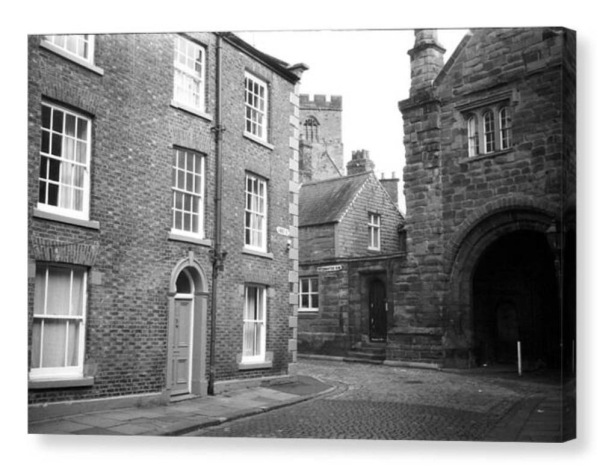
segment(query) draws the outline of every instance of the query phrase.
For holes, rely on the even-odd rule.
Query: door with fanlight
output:
[[[193,348],[194,297],[193,295],[194,287],[192,279],[186,271],[182,271],[177,280],[177,292],[175,296],[174,316],[173,320],[172,335],[171,368],[172,372],[171,395],[177,395],[190,393],[191,389],[191,384]]]

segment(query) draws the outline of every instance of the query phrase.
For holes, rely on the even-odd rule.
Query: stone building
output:
[[[266,380],[281,380],[295,372],[297,315],[297,290],[298,250],[297,236],[299,177],[298,168],[299,96],[296,88],[304,65],[290,66],[255,49],[230,33],[194,33],[184,34],[29,36],[28,141],[28,307],[29,395],[30,413],[72,412],[205,395]]]
[[[397,189],[395,201],[373,173],[374,165],[366,151],[354,151],[347,165],[347,176],[303,183],[300,190],[299,223],[299,298],[298,349],[300,353],[364,357],[368,359],[380,359],[385,352],[385,341],[389,314],[394,310],[392,297],[394,265],[405,256],[399,231],[403,224],[403,218],[397,206]],[[389,179],[386,184],[393,188],[393,179]]]
[[[398,104],[404,120],[406,159],[403,178],[406,203],[407,256],[403,268],[395,273],[393,321],[387,337],[387,360],[416,362],[439,366],[467,366],[516,363],[520,346],[524,367],[561,367],[569,373],[575,370],[575,181],[576,170],[575,127],[575,32],[561,28],[517,28],[513,29],[476,29],[467,34],[447,61],[435,30],[416,30],[414,47],[410,50],[411,84],[409,97]]]
[[[342,105],[342,96],[315,95],[312,99],[309,95],[301,94],[300,99],[300,174],[301,182],[333,178],[343,176]]]

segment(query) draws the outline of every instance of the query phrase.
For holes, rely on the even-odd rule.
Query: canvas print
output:
[[[28,423],[30,434],[516,442],[565,442],[576,438],[576,111],[576,32],[562,27],[525,28],[134,33],[29,35],[28,40]]]

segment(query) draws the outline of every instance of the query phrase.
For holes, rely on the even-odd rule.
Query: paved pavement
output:
[[[523,442],[561,442],[564,436],[574,436],[574,427],[565,427],[560,417],[565,405],[569,416],[575,415],[575,400],[565,400],[560,387],[543,377],[530,376],[517,379],[498,372],[453,371],[448,372],[304,359],[299,362],[299,375],[294,383],[232,391],[221,395],[188,400],[162,406],[113,410],[76,415],[29,423],[29,434],[143,435],[148,436],[171,435],[253,436],[268,437],[319,437],[332,438],[472,440]],[[343,428],[336,427],[334,416]],[[376,423],[370,429],[366,422]]]

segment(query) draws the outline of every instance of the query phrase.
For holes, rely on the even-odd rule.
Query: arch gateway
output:
[[[411,64],[411,84],[408,98],[398,103],[404,125],[405,158],[404,191],[406,202],[406,256],[394,267],[393,298],[394,309],[388,329],[386,358],[391,361],[440,367],[515,366],[519,350],[524,368],[560,368],[567,373],[575,373],[575,249],[576,229],[575,64],[575,32],[562,28],[471,29],[449,58],[435,30],[415,30],[415,45],[408,53]]]

